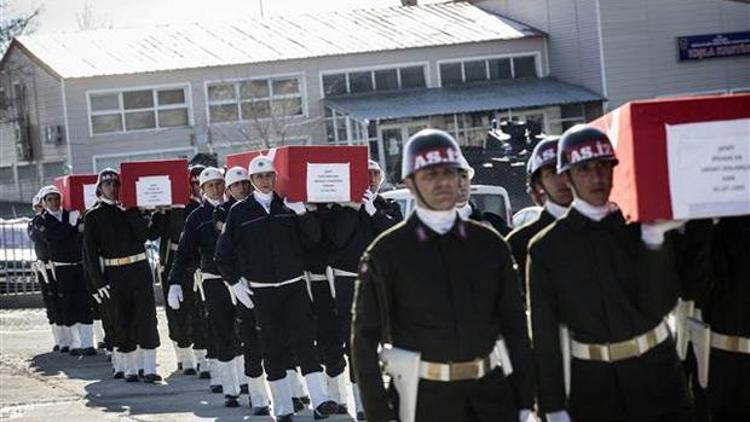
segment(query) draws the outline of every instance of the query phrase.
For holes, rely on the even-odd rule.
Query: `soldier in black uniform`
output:
[[[345,205],[334,204],[326,228],[326,233],[333,245],[332,261],[331,265],[334,278],[335,303],[341,339],[345,346],[345,354],[351,359],[350,343],[351,335],[351,315],[358,264],[365,250],[378,235],[404,219],[398,204],[391,200],[383,198],[378,193],[385,178],[382,170],[377,162],[370,159],[368,163],[369,177],[369,185],[361,201]],[[364,416],[360,392],[355,380],[354,373],[350,368],[350,379],[352,383],[356,409],[356,415],[360,418]]]
[[[62,323],[60,308],[60,303],[57,292],[57,284],[48,269],[48,256],[46,243],[41,239],[40,230],[43,218],[44,205],[40,196],[42,189],[34,197],[32,201],[32,207],[35,215],[29,223],[27,230],[28,234],[34,245],[35,255],[37,260],[33,265],[36,278],[40,288],[47,318],[53,335],[54,342],[53,351],[58,351],[69,352],[70,348],[68,330]]]
[[[315,419],[325,418],[337,410],[336,403],[329,400],[315,342],[315,327],[310,301],[304,281],[303,243],[313,244],[320,239],[320,228],[314,217],[306,214],[305,204],[283,201],[274,191],[276,176],[272,160],[262,155],[251,160],[249,171],[254,190],[252,195],[232,207],[217,244],[216,261],[222,276],[230,285],[238,300],[249,308],[254,306],[263,346],[265,368],[271,389],[277,420],[291,421],[294,413],[290,385],[286,379],[286,367],[287,341],[291,347],[302,369],[314,408]]]
[[[269,406],[270,402],[265,383],[263,379],[262,350],[258,336],[254,311],[244,306],[235,306],[236,327],[241,353],[234,360],[241,391],[250,395],[250,405],[255,415],[267,415],[271,412]],[[236,203],[247,198],[252,189],[247,170],[242,167],[234,167],[227,170],[225,177],[228,199],[223,203],[214,208],[213,217],[213,222],[218,234],[222,230],[231,207]],[[213,257],[214,251],[209,255]]]
[[[119,201],[119,174],[109,167],[99,173],[97,188],[101,193],[99,202],[85,213],[84,244],[85,249],[84,264],[101,300],[111,300],[114,312],[115,332],[115,345],[122,354],[125,364],[125,379],[129,382],[137,382],[139,365],[136,348],[140,347],[143,357],[144,380],[152,384],[162,380],[156,372],[156,349],[159,345],[152,275],[144,247],[148,233],[148,224],[136,207],[125,209]],[[100,267],[100,258],[103,258],[103,268]]]
[[[711,328],[710,347],[710,360],[707,393],[709,410],[713,421],[750,421],[750,347],[750,215],[732,217],[722,217],[714,227],[714,238],[712,244],[712,255],[714,271],[712,284],[704,299],[703,319]]]
[[[72,333],[73,341],[70,352],[73,355],[84,355],[91,356],[96,354],[93,341],[93,317],[89,295],[83,272],[82,259],[82,229],[79,212],[64,210],[61,206],[62,195],[55,186],[48,186],[40,194],[45,206],[45,210],[42,214],[39,229],[40,238],[46,245],[48,261],[52,275],[56,282],[61,303],[62,322]]]
[[[167,305],[166,311],[169,337],[173,342],[177,359],[178,370],[182,370],[185,375],[196,375],[196,353],[200,356],[205,355],[206,345],[206,333],[201,331],[201,321],[194,319],[201,316],[196,311],[196,298],[192,288],[183,289],[183,302],[178,311]],[[196,184],[200,172],[205,168],[201,166],[196,166],[189,169],[189,176],[191,184],[191,198],[189,202],[184,208],[176,207],[169,210],[162,209],[153,214],[149,237],[159,238],[159,251],[160,263],[158,271],[162,286],[164,297],[166,304],[168,293],[168,278],[178,246],[180,236],[183,230],[187,216],[200,205],[200,199],[193,190],[192,182],[195,178]],[[191,272],[187,271],[186,279],[179,282],[187,286],[192,284],[193,278]]]
[[[474,169],[470,166],[466,158],[461,156],[461,167],[459,170],[459,193],[456,205],[460,218],[471,219],[475,221],[484,222],[494,229],[503,236],[507,235],[511,230],[507,223],[501,216],[489,211],[482,211],[474,202],[470,200],[471,190],[471,182],[475,173]]]
[[[531,240],[528,259],[528,291],[534,353],[539,381],[539,406],[550,421],[628,421],[691,421],[691,404],[673,340],[665,319],[678,300],[679,285],[670,242],[664,242],[664,232],[678,225],[671,222],[642,224],[626,224],[621,212],[609,199],[613,170],[617,160],[607,135],[592,127],[577,124],[563,134],[558,146],[558,173],[565,173],[575,199],[567,213]]]
[[[188,216],[169,279],[168,305],[179,310],[184,297],[181,281],[189,278],[188,269],[191,262],[200,261],[201,288],[205,293],[208,318],[216,348],[217,370],[225,398],[225,407],[239,407],[240,383],[234,361],[240,350],[235,328],[235,307],[230,292],[219,274],[213,259],[218,233],[213,220],[214,209],[224,202],[225,181],[221,171],[213,167],[208,167],[201,172],[199,182],[203,195],[203,202],[195,211]]]
[[[566,182],[565,176],[557,174],[557,150],[559,137],[549,137],[537,143],[529,159],[529,164],[527,176],[529,188],[537,193],[537,197],[544,198],[543,209],[535,220],[521,227],[515,229],[508,235],[507,239],[517,264],[522,291],[525,298],[526,286],[526,262],[529,241],[540,231],[564,215],[573,199],[572,193]]]
[[[402,174],[417,203],[415,211],[407,220],[382,234],[368,248],[361,261],[354,313],[352,346],[354,370],[361,390],[367,421],[375,422],[399,420],[431,421],[525,421],[530,417],[534,394],[529,341],[517,278],[509,248],[497,232],[477,222],[460,219],[455,208],[459,186],[460,150],[454,139],[442,130],[425,129],[414,135],[405,145]],[[378,359],[378,343],[385,343],[381,358],[398,391],[397,399],[385,389]]]

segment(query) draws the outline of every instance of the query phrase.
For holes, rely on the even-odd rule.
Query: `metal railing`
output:
[[[32,294],[40,291],[40,287],[34,274],[33,267],[36,257],[32,241],[28,236],[27,228],[30,219],[25,217],[9,220],[0,219],[0,295],[19,294]]]

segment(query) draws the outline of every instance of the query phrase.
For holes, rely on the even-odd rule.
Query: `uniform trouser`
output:
[[[750,354],[725,351],[713,348],[711,352],[710,361],[709,380],[707,390],[708,402],[713,421],[750,421]],[[729,415],[733,417],[724,418]]]
[[[229,362],[239,355],[241,350],[238,336],[236,330],[236,306],[232,303],[230,293],[223,280],[219,279],[211,279],[203,281],[203,286],[206,297],[206,303],[208,314],[208,318],[215,346],[215,354],[213,357],[217,359],[221,362]]]
[[[692,394],[695,411],[695,422],[709,422],[710,419],[708,409],[706,392],[699,384],[697,370],[697,363],[692,344],[688,345],[686,358],[683,362],[683,368],[685,372],[685,376]]]
[[[46,271],[49,283],[45,282],[44,278],[39,272],[38,276],[44,307],[45,305],[46,315],[50,325],[54,324],[58,325],[62,324],[60,304],[57,289],[57,284],[52,277],[52,272]]]
[[[448,421],[465,422],[518,422],[518,410],[516,406],[514,393],[510,382],[502,373],[501,369],[496,369],[484,377],[478,380],[447,382],[428,381],[420,380],[418,392],[416,415],[416,422]]]
[[[341,340],[339,322],[336,312],[336,306],[327,280],[312,281],[310,287],[312,295],[313,310],[316,318],[317,338],[317,343],[320,354],[321,360],[326,369],[326,373],[331,377],[337,376],[343,372],[346,366],[346,362],[344,358],[343,342]]]
[[[58,292],[61,302],[62,324],[66,326],[72,326],[77,323],[84,324],[93,324],[93,315],[89,298],[89,294],[84,277],[82,265],[71,265],[69,266],[58,266],[55,270]]]
[[[114,323],[116,334],[116,345],[121,353],[128,353],[134,351],[138,345],[143,349],[154,349],[160,345],[157,324],[152,275],[149,265],[146,261],[140,261],[132,264],[105,268],[104,276],[111,288],[111,302],[114,315]]]
[[[237,306],[237,318],[239,337],[241,341],[244,355],[245,375],[252,378],[257,378],[263,374],[263,370],[262,361],[263,357],[262,346],[259,338],[256,319],[253,310],[249,309],[239,303]]]
[[[315,324],[310,301],[304,281],[294,283],[277,287],[268,287],[254,288],[255,314],[260,331],[260,338],[263,345],[264,359],[264,365],[269,382],[284,378],[286,374],[286,357],[288,353],[287,345],[291,346],[292,351],[298,360],[303,374],[318,372],[322,370],[315,342]]]
[[[110,300],[104,300],[101,304],[97,303],[94,305],[99,311],[105,336],[104,341],[106,349],[112,351],[117,345],[116,331],[114,321],[114,313],[112,308],[112,304]]]
[[[168,306],[164,306],[167,319],[168,331],[168,335],[171,340],[177,343],[177,347],[182,348],[187,348],[191,346],[193,342],[192,337],[192,304],[194,300],[192,289],[187,289],[183,288],[183,301],[177,311]],[[162,281],[162,290],[164,297],[164,303],[168,302],[168,294],[170,286]],[[171,261],[162,273],[161,280],[167,280],[171,266]]]
[[[339,323],[340,340],[343,344],[345,353],[351,363],[351,350],[350,346],[351,340],[352,308],[355,286],[356,277],[344,276],[335,276],[335,282],[336,298],[335,296],[336,312]],[[351,382],[355,382],[354,377],[354,371],[349,371]]]
[[[208,317],[205,303],[199,292],[192,290],[192,286],[187,287],[183,286],[183,292],[190,290],[192,294],[191,319],[193,350],[208,350],[210,339]]]

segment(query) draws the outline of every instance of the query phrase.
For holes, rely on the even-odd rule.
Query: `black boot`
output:
[[[88,347],[82,350],[82,355],[87,356],[95,356],[97,353],[96,349],[95,349],[92,347]]]
[[[279,422],[293,422],[293,415],[295,414],[289,414],[285,415],[277,416],[276,421]]]
[[[182,362],[178,362],[177,365],[177,369],[178,371],[182,371],[183,370],[183,366]]]
[[[122,371],[118,371],[113,373],[113,379],[123,379],[124,377],[124,372]]]
[[[240,387],[240,393],[243,394],[249,394],[249,388],[248,384],[241,384]]]
[[[74,348],[69,351],[69,354],[72,356],[79,356],[83,355],[83,350],[80,348]]]
[[[305,405],[301,399],[297,397],[292,397],[293,407],[295,413],[298,412],[302,411],[305,407]]]
[[[226,408],[227,407],[234,408],[239,407],[238,397],[236,396],[225,395],[225,399],[224,403]]]
[[[147,374],[143,377],[144,381],[144,382],[154,384],[162,381],[162,377],[160,375],[156,374]]]
[[[53,352],[57,352],[60,351],[60,347],[59,345],[55,345],[52,350]]]
[[[195,369],[191,368],[186,368],[188,369],[184,369],[183,372],[184,375],[196,375],[197,373],[197,371]]]
[[[64,347],[60,347],[59,352],[64,353],[68,353],[70,352],[70,348],[67,346],[62,346]]]
[[[217,394],[219,393],[223,393],[223,389],[222,385],[210,385],[210,392],[213,393]]]
[[[365,415],[363,411],[358,411],[356,416],[356,420],[359,421],[366,421]]]
[[[340,415],[344,415],[348,414],[348,409],[346,404],[337,404],[337,408],[335,414]]]
[[[135,382],[139,382],[139,378],[138,375],[132,374],[133,375],[128,375],[125,377],[125,381],[129,383]]]
[[[331,415],[335,415],[338,408],[338,403],[329,400],[322,403],[315,408],[313,412],[314,420],[318,420],[327,418]]]

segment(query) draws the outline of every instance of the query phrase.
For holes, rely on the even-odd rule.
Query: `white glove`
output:
[[[97,293],[101,301],[104,301],[106,296],[106,300],[111,298],[109,290],[110,286],[109,285],[105,285],[97,290]]]
[[[676,228],[680,227],[687,222],[684,220],[670,220],[666,221],[661,221],[649,223],[641,223],[642,239],[647,246],[652,248],[656,248],[660,247],[664,240],[665,233]]]
[[[94,293],[93,292],[92,296],[94,299],[98,304],[102,304],[102,300],[99,296],[98,292]]]
[[[293,211],[298,215],[302,215],[306,213],[308,211],[307,210],[303,202],[289,202],[285,197],[284,201],[284,205],[288,208]]]
[[[245,280],[241,280],[235,284],[230,286],[231,290],[235,295],[238,301],[243,304],[246,308],[250,309],[254,309],[254,304],[251,298],[252,292],[244,281]]]
[[[537,420],[532,411],[528,409],[521,409],[519,412],[519,422],[537,422]]]
[[[547,419],[548,422],[571,422],[571,420],[569,414],[564,410],[560,411],[554,412],[553,413],[549,413],[546,415]]]
[[[76,210],[74,210],[69,212],[69,224],[73,226],[77,226],[78,220],[80,216],[80,212]]]
[[[176,284],[172,284],[169,288],[167,300],[169,307],[175,310],[179,310],[180,304],[183,300],[183,294],[181,286]]]
[[[375,207],[374,202],[376,196],[371,190],[367,189],[364,194],[363,199],[363,205],[368,215],[373,216],[377,212],[377,208]]]

